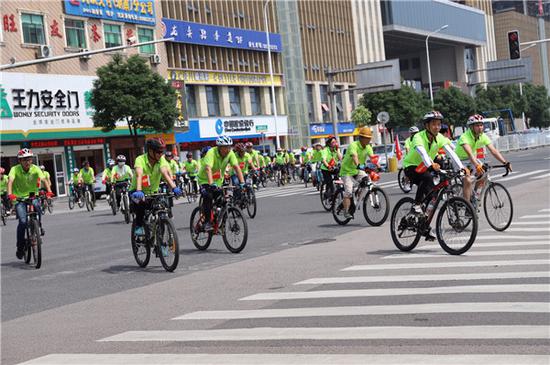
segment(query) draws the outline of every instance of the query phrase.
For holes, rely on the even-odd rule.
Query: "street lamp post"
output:
[[[280,138],[278,130],[277,111],[276,99],[275,94],[275,89],[272,63],[270,42],[269,31],[268,17],[267,10],[267,6],[271,0],[265,0],[263,10],[264,12],[265,30],[267,47],[268,51],[268,56],[269,70],[271,81],[271,96],[273,108],[275,128],[276,138],[276,148],[279,149],[280,147]]]
[[[428,43],[429,37],[447,28],[449,24],[446,24],[432,32],[428,34],[425,41],[426,48],[427,64],[428,68],[429,86],[431,105],[433,109],[433,105],[434,107],[433,94],[432,84],[431,71],[430,63],[429,48]]]

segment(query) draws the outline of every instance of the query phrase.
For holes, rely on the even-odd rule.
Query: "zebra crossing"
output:
[[[344,267],[330,276],[304,279],[278,291],[261,292],[238,299],[248,309],[230,310],[207,310],[182,314],[172,319],[182,329],[126,331],[97,340],[104,344],[140,342],[167,343],[216,343],[238,349],[242,342],[253,345],[256,353],[208,354],[52,354],[26,362],[25,365],[64,364],[218,364],[470,364],[548,364],[550,294],[550,232],[531,230],[531,233],[480,233],[475,245],[467,254],[457,257],[444,254],[438,246],[428,243],[409,253],[384,255],[378,262]],[[294,347],[309,341],[333,341],[339,345],[348,341],[363,341],[364,345],[391,340],[390,344],[406,344],[411,340],[428,344],[448,340],[458,341],[461,350],[454,354],[416,353],[348,354],[320,353],[312,354],[272,353],[273,341],[293,341]],[[530,353],[522,354],[496,352],[480,353],[475,348],[486,342],[506,345],[517,341],[539,347],[547,354]],[[429,325],[412,323],[404,319],[405,325],[380,324],[379,318],[401,316],[410,320],[420,315],[428,319],[448,313],[456,322]],[[540,209],[537,213],[520,216],[511,226],[522,226],[524,222],[537,222],[550,227],[550,209]],[[184,329],[189,320],[201,324],[200,329]],[[352,320],[353,325],[335,326],[341,318]],[[505,313],[512,317],[499,317],[497,325],[489,316]],[[224,321],[225,325],[212,327],[210,320]],[[399,304],[399,298],[406,298],[407,302]],[[528,280],[518,285],[517,279]],[[260,321],[256,327],[252,321]]]

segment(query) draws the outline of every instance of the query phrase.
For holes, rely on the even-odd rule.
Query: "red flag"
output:
[[[400,145],[398,136],[396,134],[395,139],[395,146],[396,156],[398,160],[401,160],[402,158],[402,153]]]

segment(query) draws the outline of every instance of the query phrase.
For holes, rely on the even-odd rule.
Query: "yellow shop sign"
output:
[[[271,86],[271,79],[269,75],[264,74],[242,73],[219,72],[205,71],[181,70],[169,71],[169,79],[173,81],[182,81],[187,84],[199,84],[222,85],[256,86]],[[273,78],[275,86],[283,86],[283,79],[281,75],[274,75]]]

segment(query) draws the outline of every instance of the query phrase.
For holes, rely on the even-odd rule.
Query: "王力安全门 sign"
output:
[[[66,14],[84,17],[103,19],[107,20],[148,25],[155,25],[156,23],[154,0],[125,0],[121,1],[117,0],[64,0]]]
[[[187,84],[227,85],[250,86],[271,86],[272,82],[271,81],[270,75],[264,74],[240,73],[223,72],[203,71],[179,70],[174,70],[169,72],[169,78],[173,81],[182,81]],[[273,80],[274,86],[283,86],[283,79],[281,75],[274,75]]]
[[[238,28],[232,28],[206,24],[163,18],[162,20],[165,31],[164,38],[174,38],[173,42],[195,44],[199,45],[221,47],[260,51],[268,51],[267,39],[265,32]],[[282,48],[281,35],[274,33],[269,33],[269,39],[271,52],[281,52]]]

